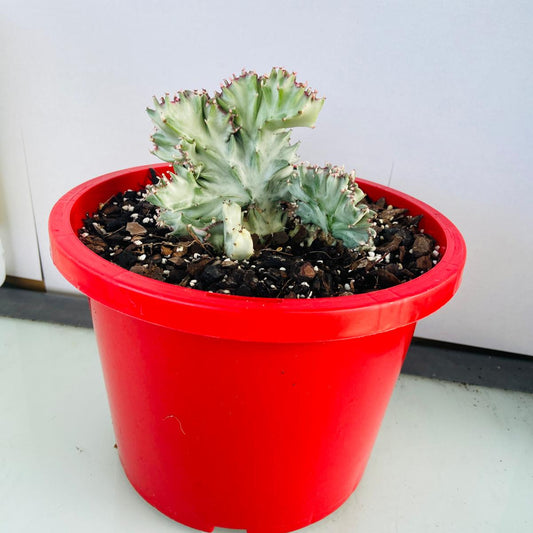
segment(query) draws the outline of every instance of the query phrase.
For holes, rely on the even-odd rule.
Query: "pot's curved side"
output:
[[[389,202],[400,207],[408,207],[412,213],[424,215],[422,226],[437,239],[441,247],[442,259],[433,269],[416,279],[395,287],[361,295],[307,300],[285,300],[254,298],[214,294],[171,285],[135,274],[108,262],[84,246],[76,235],[85,214],[94,212],[99,204],[118,192],[138,188],[148,182],[150,165],[112,173],[92,180],[68,192],[54,207],[49,221],[52,258],[57,267],[72,284],[91,298],[131,316],[190,333],[208,335],[213,337],[257,342],[270,341],[286,342],[319,341],[363,336],[413,323],[438,309],[452,297],[459,285],[466,254],[464,242],[457,228],[440,213],[426,204],[395,190],[364,180],[359,180],[360,186],[372,196],[386,196]],[[151,167],[161,172],[170,167],[164,164]],[[271,332],[275,326],[275,337]]]
[[[93,301],[91,306],[120,458],[127,476],[138,492],[151,504],[180,523],[205,531],[218,527],[246,530],[250,533],[283,533],[304,527],[330,514],[350,496],[361,479],[413,333],[414,324],[372,336],[326,343],[250,343],[192,335],[130,317]]]

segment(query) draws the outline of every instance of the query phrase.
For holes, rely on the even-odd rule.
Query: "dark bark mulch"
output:
[[[120,193],[101,206],[96,213],[87,216],[79,233],[81,241],[93,251],[104,258],[135,273],[173,284],[201,290],[235,295],[277,298],[313,298],[349,295],[373,291],[394,286],[416,278],[434,266],[439,260],[439,248],[433,238],[419,229],[420,216],[414,216],[406,210],[388,205],[385,198],[365,201],[377,214],[375,225],[377,233],[373,249],[365,252],[355,252],[338,243],[331,246],[324,237],[315,240],[309,248],[305,243],[308,232],[302,227],[291,238],[285,231],[272,235],[267,242],[257,246],[255,253],[250,259],[236,262],[219,256],[211,246],[191,238],[176,237],[169,234],[169,229],[156,224],[157,209],[144,199],[145,190]]]

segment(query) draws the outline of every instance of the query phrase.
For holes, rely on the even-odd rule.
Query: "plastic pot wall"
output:
[[[76,237],[82,218],[117,192],[142,187],[149,179],[148,166],[125,170],[97,178],[70,191],[56,204],[49,219],[52,259],[66,278],[89,297],[121,462],[133,486],[150,503],[180,523],[208,532],[217,527],[245,529],[251,533],[283,533],[304,527],[328,515],[351,495],[362,475],[415,328],[416,322],[442,306],[457,291],[465,258],[465,243],[456,228],[442,215],[422,202],[383,186],[360,180],[361,187],[372,197],[385,196],[390,203],[424,215],[423,226],[441,245],[442,259],[431,271],[412,281],[394,288],[361,295],[311,300],[278,300],[211,294],[170,285],[134,274],[108,262],[90,251]],[[159,173],[169,166],[155,165]]]

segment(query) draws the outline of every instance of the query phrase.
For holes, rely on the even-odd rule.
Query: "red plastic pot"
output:
[[[348,498],[360,480],[418,320],[438,309],[453,296],[459,285],[466,254],[463,238],[453,224],[437,211],[411,197],[375,183],[359,180],[360,186],[372,197],[385,196],[390,203],[424,215],[421,226],[439,242],[443,259],[429,272],[401,286],[362,295],[310,300],[278,300],[212,294],[148,279],[111,264],[89,250],[76,237],[82,218],[117,192],[139,188],[149,181],[148,165],[108,174],[78,186],[58,201],[51,214],[49,225],[53,261],[66,279],[89,297],[121,462],[131,483],[146,500],[168,516],[191,527],[210,532],[216,527],[244,529],[251,533],[282,533],[304,527],[328,515]],[[159,171],[168,165],[155,165]]]

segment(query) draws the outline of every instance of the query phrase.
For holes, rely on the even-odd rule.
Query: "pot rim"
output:
[[[167,163],[134,167],[106,174],[83,183],[66,193],[53,207],[49,220],[52,261],[66,279],[87,296],[121,312],[153,323],[191,333],[215,337],[251,341],[290,342],[320,341],[369,335],[410,324],[428,315],[446,303],[458,289],[466,257],[465,242],[455,225],[434,208],[406,194],[383,185],[357,178],[360,188],[371,196],[383,196],[396,207],[408,207],[413,215],[424,214],[422,225],[440,244],[441,260],[431,270],[412,280],[391,288],[356,295],[310,299],[284,299],[238,296],[212,293],[170,284],[133,273],[106,260],[90,250],[78,238],[77,231],[85,214],[120,190],[114,190],[113,185],[128,182],[129,186],[122,190],[132,189],[148,183],[150,167],[160,172],[172,168]],[[94,196],[97,191],[108,191],[95,204]]]

